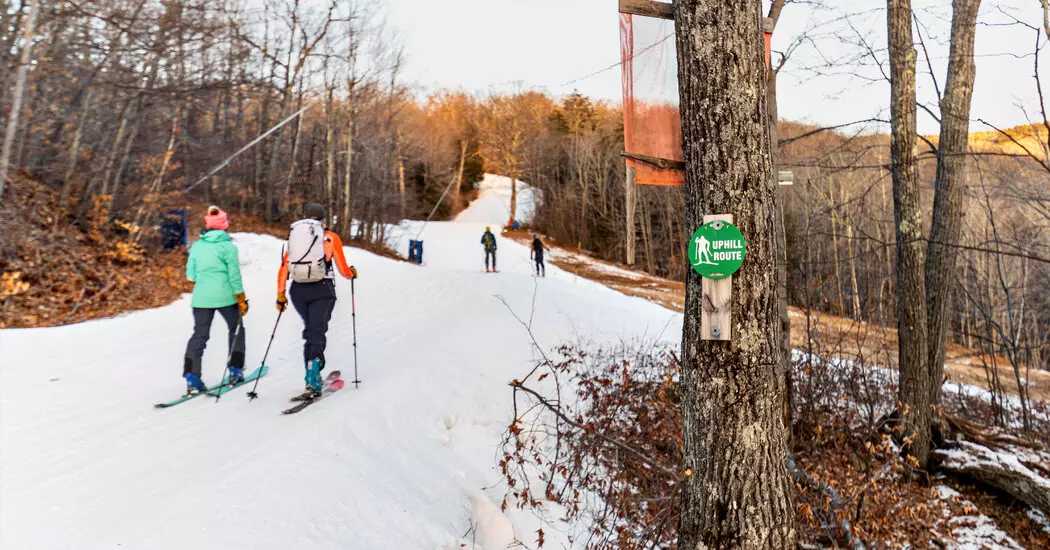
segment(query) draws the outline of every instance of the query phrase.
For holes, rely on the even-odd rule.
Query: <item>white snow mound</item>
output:
[[[456,217],[456,221],[463,222],[477,222],[489,224],[497,228],[506,224],[510,217],[510,201],[512,193],[512,178],[490,174],[486,174],[482,182],[478,184],[479,198]],[[531,221],[535,210],[534,191],[529,185],[520,180],[516,180],[517,198],[515,219],[524,223]]]

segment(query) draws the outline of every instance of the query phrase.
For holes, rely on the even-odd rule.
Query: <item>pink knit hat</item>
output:
[[[206,229],[228,230],[228,224],[229,226],[227,213],[216,206],[211,206],[208,211],[208,213],[205,217],[205,225]]]

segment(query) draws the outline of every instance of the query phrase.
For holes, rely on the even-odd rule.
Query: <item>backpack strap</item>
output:
[[[296,264],[303,264],[302,260],[308,255],[316,243],[317,239],[316,233],[310,245],[299,259],[299,260],[291,263]]]
[[[293,264],[299,265],[303,264],[302,260],[311,252],[316,243],[318,239],[316,228],[311,225],[311,231],[313,235],[313,239],[310,244],[307,248],[304,253],[299,259],[294,262],[289,262]]]

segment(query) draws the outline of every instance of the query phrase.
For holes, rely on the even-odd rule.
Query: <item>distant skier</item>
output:
[[[321,220],[326,217],[323,205],[312,203],[304,206],[304,218],[292,224],[278,276],[277,310],[285,311],[288,301],[285,291],[289,277],[292,281],[289,291],[294,308],[301,317],[305,326],[302,334],[304,339],[305,390],[301,398],[308,401],[320,394],[322,387],[321,372],[325,365],[326,332],[337,299],[334,280],[336,268],[345,279],[357,278],[357,269],[347,265],[340,237],[325,228]]]
[[[546,248],[536,233],[533,237],[531,255],[535,263],[536,275],[539,276],[545,276],[544,251]]]
[[[486,272],[496,272],[496,256],[497,246],[496,239],[489,226],[486,226],[485,231],[481,239],[481,244],[483,245],[485,252],[485,260]],[[491,271],[489,267],[490,261],[491,257]]]
[[[210,206],[205,217],[205,229],[198,240],[191,247],[186,267],[187,278],[195,283],[191,303],[194,320],[194,331],[187,345],[184,362],[183,375],[187,383],[187,395],[198,393],[207,389],[201,378],[201,366],[203,354],[210,335],[211,324],[217,311],[227,323],[229,333],[228,340],[230,348],[228,366],[229,383],[235,383],[243,380],[245,341],[242,317],[248,312],[248,303],[243,290],[238,251],[228,235],[228,215],[217,206]]]

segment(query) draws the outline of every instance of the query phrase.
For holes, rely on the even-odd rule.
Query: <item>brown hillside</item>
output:
[[[863,358],[866,363],[896,368],[897,330],[827,314],[815,313],[807,318],[804,310],[792,307],[790,311],[792,347],[805,350],[811,341],[814,348],[823,354],[831,349],[834,356],[846,359]],[[548,261],[564,270],[605,285],[624,294],[645,298],[676,312],[682,312],[685,298],[684,283],[654,276],[620,265],[598,259],[588,254],[560,246],[548,238],[543,241],[557,253]],[[1009,362],[1005,357],[990,357],[973,350],[950,344],[945,370],[951,380],[983,388],[988,388],[984,364],[995,364],[1003,378],[1006,392],[1017,395]],[[1050,372],[1032,371],[1027,374],[1030,384],[1030,394],[1035,399],[1050,402]],[[504,232],[504,236],[514,239],[527,246],[531,243],[531,235],[525,232]]]
[[[193,288],[184,275],[186,256],[185,250],[164,251],[152,230],[147,228],[138,245],[121,221],[110,221],[100,212],[93,212],[83,226],[65,222],[57,231],[54,226],[58,191],[22,173],[11,173],[4,194],[4,202],[0,207],[0,328],[22,328],[57,326],[167,305]],[[287,225],[278,223],[268,224],[256,217],[230,212],[231,230],[286,237]],[[170,199],[168,207],[187,207],[190,241],[203,228],[202,215],[208,206],[188,199]],[[371,252],[388,257],[400,259],[395,252],[385,248],[365,247]],[[346,246],[360,245],[347,239]]]
[[[0,210],[0,274],[3,278],[0,287],[0,328],[55,326],[142,309],[165,305],[193,287],[184,277],[185,251],[161,252],[146,238],[144,246],[134,244],[118,224],[98,222],[100,216],[93,216],[88,228],[64,225],[58,229],[54,228],[57,192],[45,185],[22,174],[11,173]]]

